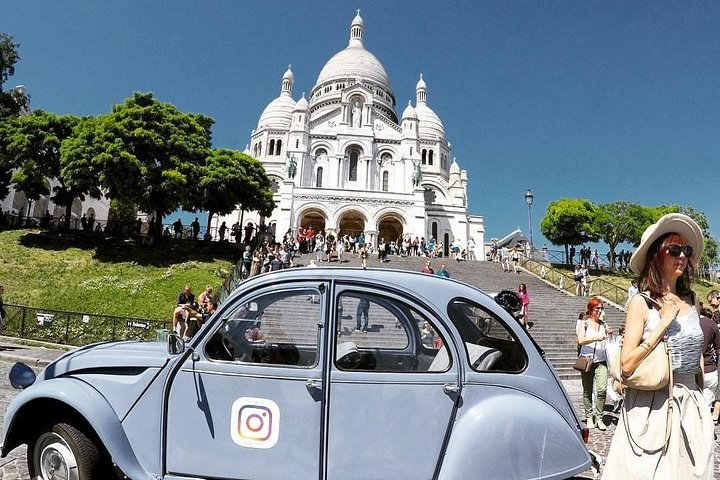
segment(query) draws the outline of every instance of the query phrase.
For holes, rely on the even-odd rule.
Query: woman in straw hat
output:
[[[671,355],[673,374],[672,394],[670,399],[668,386],[656,391],[625,389],[625,400],[604,468],[603,479],[712,479],[713,473],[714,431],[710,413],[702,397],[702,354],[703,336],[699,320],[699,304],[691,286],[691,277],[703,252],[703,237],[698,225],[688,216],[676,212],[664,216],[645,230],[640,243],[630,261],[630,268],[638,275],[639,289],[645,295],[635,295],[629,304],[625,325],[625,333],[620,360],[623,377],[631,375],[642,361],[666,336]]]

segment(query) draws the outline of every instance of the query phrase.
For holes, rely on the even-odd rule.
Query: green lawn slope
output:
[[[76,232],[68,234],[52,234],[31,230],[0,231],[0,284],[5,286],[4,302],[50,309],[163,320],[171,318],[177,295],[186,283],[191,283],[196,296],[210,283],[217,290],[238,258],[240,253],[235,244],[165,239],[156,245],[143,245],[131,240],[86,236]]]

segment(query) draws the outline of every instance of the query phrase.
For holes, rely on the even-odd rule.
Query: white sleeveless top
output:
[[[593,363],[606,362],[607,360],[606,341],[602,339],[601,341],[597,341],[581,346],[580,351],[580,356],[591,356]],[[588,327],[585,331],[585,326],[586,322],[579,319],[576,323],[576,334],[582,331],[587,336],[600,333],[600,334],[605,335],[605,323],[601,324],[597,330],[588,322]]]
[[[697,310],[693,304],[688,315],[678,315],[667,329],[668,343],[671,353],[672,366],[674,374],[694,374],[699,373],[703,344],[703,335]],[[644,328],[642,338],[644,342],[660,321],[660,312],[652,307],[648,313],[648,318]]]

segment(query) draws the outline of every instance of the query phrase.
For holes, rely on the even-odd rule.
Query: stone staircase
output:
[[[520,274],[504,273],[499,263],[479,261],[457,261],[450,259],[432,258],[431,262],[434,270],[445,262],[451,277],[475,286],[488,293],[495,293],[505,289],[516,291],[519,283],[525,283],[531,296],[529,316],[534,325],[530,333],[546,353],[561,379],[579,378],[579,374],[571,368],[577,356],[577,347],[575,329],[578,314],[585,311],[588,297],[578,297],[568,294],[543,280],[523,270]],[[372,257],[367,264],[371,268],[385,268],[416,271],[421,271],[427,258],[423,257],[406,257],[389,256],[387,262],[379,263],[376,257]],[[604,302],[606,315],[605,320],[616,332],[624,322],[625,312],[608,302]],[[358,265],[360,261],[347,255],[345,263],[329,262],[321,265]],[[296,264],[301,265],[308,263],[312,256],[307,254],[294,259]]]

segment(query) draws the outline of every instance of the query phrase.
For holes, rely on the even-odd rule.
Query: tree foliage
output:
[[[4,84],[15,72],[15,64],[21,59],[18,53],[19,45],[13,42],[13,37],[5,33],[0,33],[0,120],[15,116],[17,116],[22,109],[27,107],[28,100],[23,90],[15,88],[8,91],[4,88]]]
[[[564,198],[550,203],[547,208],[547,212],[540,225],[543,235],[552,243],[559,246],[564,245],[566,250],[566,258],[568,245],[577,245],[591,241],[597,241],[599,237],[595,226],[596,208],[592,202],[582,199]]]
[[[205,163],[200,169],[200,178],[191,196],[192,207],[208,212],[208,226],[214,214],[227,215],[238,207],[248,210],[258,210],[264,215],[269,215],[275,207],[270,182],[264,171],[261,163],[255,159],[237,151],[226,149],[214,149],[206,159]]]
[[[151,93],[136,93],[122,104],[115,105],[110,113],[97,119],[97,124],[85,133],[84,139],[88,142],[86,154],[90,157],[99,176],[100,183],[107,189],[110,197],[116,199],[137,204],[140,209],[147,212],[154,212],[156,221],[161,222],[163,217],[187,202],[189,189],[195,188],[199,180],[200,169],[210,151],[210,128],[213,122],[211,118],[203,115],[182,112],[172,105],[158,101]]]
[[[60,182],[60,186],[56,188],[55,192],[63,190],[60,160],[62,142],[71,136],[78,119],[69,115],[61,116],[36,109],[32,114],[8,121],[2,129],[4,139],[0,144],[0,154],[12,168],[16,168],[11,177],[11,182],[17,190],[23,191],[29,200],[38,200],[40,196],[50,194],[48,179],[56,179]],[[59,204],[64,205],[62,196],[57,196],[53,199]]]
[[[614,252],[617,245],[628,242],[631,243],[639,242],[639,238],[648,224],[651,214],[646,207],[636,203],[632,203],[624,201],[617,201],[599,205],[596,212],[595,226],[600,238],[608,245],[613,263],[615,258]]]

